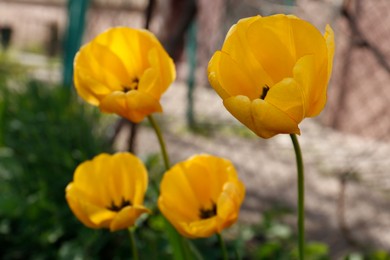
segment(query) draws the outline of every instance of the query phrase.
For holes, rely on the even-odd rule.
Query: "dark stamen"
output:
[[[123,86],[123,92],[126,93],[131,90],[131,88],[126,86]]]
[[[265,85],[263,88],[262,93],[260,97],[260,99],[263,99],[264,100],[269,90],[270,89],[268,85]]]
[[[125,93],[126,93],[131,90],[137,90],[138,88],[139,79],[137,78],[135,78],[130,85],[131,86],[122,86],[124,94]]]
[[[212,207],[210,208],[201,208],[199,211],[199,217],[202,219],[207,219],[212,217],[216,215],[217,215],[217,206],[213,201],[212,203]]]
[[[115,205],[114,201],[112,201],[110,206],[109,206],[106,208],[112,211],[118,212],[123,208],[127,206],[132,206],[132,204],[130,200],[126,200],[126,199],[122,197],[122,200],[120,205],[119,206]]]

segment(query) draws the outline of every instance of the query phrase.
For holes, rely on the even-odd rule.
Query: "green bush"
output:
[[[84,259],[97,256],[109,256],[121,246],[123,240],[120,233],[101,236],[102,231],[89,230],[81,225],[72,214],[65,200],[64,191],[67,184],[72,180],[75,167],[81,162],[91,158],[101,152],[110,152],[110,147],[107,136],[100,123],[100,115],[96,110],[79,103],[72,90],[32,81],[26,82],[15,79],[10,85],[3,75],[0,84],[1,96],[0,105],[0,242],[2,249],[0,253],[0,259],[73,259],[78,256]]]

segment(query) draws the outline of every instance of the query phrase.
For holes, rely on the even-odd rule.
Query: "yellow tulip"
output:
[[[209,82],[222,99],[225,107],[236,118],[260,137],[269,138],[279,133],[300,134],[299,123],[306,117],[313,117],[319,114],[325,106],[327,86],[331,74],[334,51],[334,33],[328,24],[323,35],[311,24],[294,16],[279,14],[267,17],[256,16],[239,20],[230,30],[227,35],[221,50],[216,52],[211,59],[208,66],[208,74]]]
[[[136,220],[141,214],[149,212],[149,210],[143,206],[144,195],[148,186],[147,171],[141,160],[132,154],[128,153],[118,153],[113,155],[101,154],[89,161],[84,162],[76,168],[73,181],[66,188],[66,199],[72,211],[81,222],[88,227],[93,228],[108,228],[112,231],[123,229],[133,226]]]
[[[154,35],[148,31],[121,27],[111,29],[99,35],[80,49],[74,60],[74,81],[77,92],[84,100],[93,105],[99,106],[100,110],[107,113],[115,113],[133,122],[139,122],[152,113],[162,111],[159,99],[176,77],[175,67],[173,62]]]
[[[177,164],[164,174],[161,184],[160,195],[158,201],[158,205],[161,212],[178,231],[181,235],[192,238],[208,237],[216,233],[220,233],[224,229],[235,223],[238,217],[240,207],[245,195],[245,187],[238,178],[237,173],[231,162],[225,159],[209,155],[204,154],[194,156],[183,162]]]

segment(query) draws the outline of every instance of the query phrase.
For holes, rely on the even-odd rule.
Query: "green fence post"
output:
[[[65,35],[63,49],[63,86],[67,87],[71,87],[73,78],[73,60],[76,53],[80,47],[82,40],[85,24],[85,19],[89,3],[89,0],[68,0],[67,4],[68,12],[68,20],[67,29]]]
[[[189,73],[187,81],[188,88],[187,97],[187,110],[186,114],[187,118],[187,124],[190,128],[194,128],[196,124],[195,120],[194,109],[194,99],[195,77],[196,68],[197,38],[196,40],[197,31],[196,20],[193,20],[187,33],[188,37],[187,46],[186,51],[187,51],[189,67]]]

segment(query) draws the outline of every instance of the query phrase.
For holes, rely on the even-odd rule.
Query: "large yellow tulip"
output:
[[[279,133],[300,134],[299,123],[306,117],[312,117],[317,115],[325,108],[327,87],[331,73],[334,51],[334,35],[330,26],[326,26],[324,36],[311,24],[294,16],[279,14],[267,17],[256,16],[239,20],[229,31],[221,50],[216,52],[209,62],[208,71],[209,82],[222,99],[225,107],[236,118],[260,137],[269,138]]]

